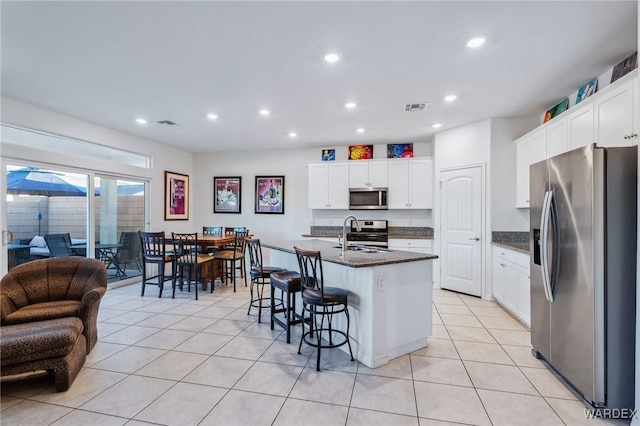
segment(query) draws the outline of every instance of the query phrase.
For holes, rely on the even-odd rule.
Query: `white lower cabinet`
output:
[[[398,250],[414,252],[418,253],[431,254],[433,253],[433,239],[389,239],[388,242],[389,249],[394,250]]]
[[[529,255],[500,247],[493,246],[493,295],[501,305],[522,321],[525,325],[530,326],[530,294]]]

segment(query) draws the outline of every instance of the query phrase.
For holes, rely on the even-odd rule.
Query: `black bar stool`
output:
[[[246,239],[246,247],[249,252],[250,262],[250,276],[251,280],[250,291],[251,299],[247,315],[250,314],[251,307],[258,307],[258,322],[261,323],[261,316],[262,308],[269,307],[268,302],[269,298],[264,296],[264,286],[269,283],[271,273],[284,271],[285,269],[280,267],[268,266],[263,266],[260,239]],[[254,298],[254,290],[256,290],[256,294]]]
[[[300,355],[303,341],[308,344],[317,348],[317,363],[316,370],[320,371],[321,348],[335,348],[347,344],[352,361],[354,361],[349,335],[350,319],[348,309],[348,293],[345,289],[334,287],[325,287],[323,282],[322,259],[319,251],[310,251],[294,247],[300,270],[303,308],[302,313],[303,318],[305,311],[309,311],[312,318],[309,322],[309,331],[304,332],[304,325],[306,321],[302,321],[303,332],[300,342],[298,351]],[[346,317],[346,332],[332,328],[333,315],[343,313]],[[328,344],[322,344],[322,335],[324,331],[328,332]],[[340,342],[334,343],[334,334],[343,337]],[[315,331],[316,341],[311,340]]]
[[[304,317],[296,312],[296,293],[301,292],[301,277],[299,272],[286,270],[281,272],[274,272],[270,274],[271,290],[271,330],[274,330],[274,323],[277,323],[286,330],[286,335],[287,343],[290,343],[291,326],[301,323]],[[275,293],[276,288],[281,291],[281,308],[277,308]],[[284,313],[286,317],[284,321],[275,316],[279,313]],[[286,303],[283,301],[286,293]]]

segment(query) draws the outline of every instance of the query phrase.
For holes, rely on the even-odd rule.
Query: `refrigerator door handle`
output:
[[[540,246],[541,254],[540,252],[543,285],[545,297],[548,301],[553,302],[553,296],[551,293],[550,281],[549,254],[548,238],[551,214],[551,207],[553,196],[553,192],[548,190],[545,194],[541,214],[541,223],[540,227],[541,231]]]

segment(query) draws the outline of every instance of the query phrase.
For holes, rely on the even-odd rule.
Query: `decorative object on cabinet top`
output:
[[[501,231],[492,231],[492,244],[517,251],[525,254],[529,254],[529,232]]]
[[[358,160],[373,159],[373,145],[354,145],[348,147],[348,160]]]
[[[398,143],[396,144],[387,144],[387,158],[413,158],[414,154],[413,153],[413,143]]]
[[[568,109],[569,99],[565,98],[562,100],[557,104],[551,108],[545,113],[544,120],[543,122],[545,123]]]
[[[430,227],[400,227],[388,226],[388,238],[399,239],[434,239],[434,230]],[[332,238],[336,238],[342,234],[342,227],[338,226],[311,226],[309,234],[303,234],[302,237]]]
[[[596,92],[597,88],[597,78],[594,78],[580,88],[577,93],[576,100],[575,104],[577,105],[582,101]]]
[[[322,161],[334,161],[336,160],[335,155],[335,149],[323,149],[322,152],[322,158],[321,156]]]
[[[633,70],[638,67],[637,56],[637,51],[632,54],[614,66],[613,69],[611,79],[611,84],[615,81]]]

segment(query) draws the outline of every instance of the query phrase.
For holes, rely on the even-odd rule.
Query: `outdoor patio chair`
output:
[[[52,257],[62,257],[69,256],[82,255],[78,252],[71,249],[71,240],[69,232],[64,234],[49,234],[44,237],[48,247],[50,253]]]
[[[138,232],[122,232],[120,237],[119,244],[121,245],[112,259],[112,263],[117,268],[116,277],[122,279],[127,277],[126,271],[128,264],[133,264],[138,271],[142,271],[141,256],[142,258],[142,247]]]

